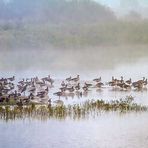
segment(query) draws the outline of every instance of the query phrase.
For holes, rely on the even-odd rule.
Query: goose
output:
[[[104,84],[102,82],[98,82],[95,86],[98,88],[101,88]]]
[[[41,86],[45,86],[46,85],[44,80],[40,81],[38,81],[35,83]]]
[[[116,85],[118,86],[122,89],[125,89],[126,90],[131,88],[132,87],[128,84],[124,83],[120,83]]]
[[[32,99],[33,101],[34,97],[33,93],[30,93],[28,97],[31,101]]]
[[[93,79],[93,81],[98,82],[96,83],[101,82],[101,77],[99,78]]]
[[[67,88],[67,85],[63,86],[65,87],[58,88],[62,91],[60,92],[65,92]]]
[[[84,85],[88,87],[91,87],[93,85],[89,83],[84,82],[86,83]]]
[[[84,85],[82,88],[85,92],[88,91],[88,86]]]
[[[144,76],[142,80],[138,80],[137,83],[144,83],[145,78]]]
[[[48,101],[48,103],[52,104],[51,103],[51,98],[49,98]]]
[[[6,79],[9,79],[7,80],[14,81],[15,80],[15,76],[11,77]]]
[[[142,89],[143,87],[143,82],[142,84],[140,80],[139,82],[134,82],[133,81],[132,86],[137,89]]]
[[[130,85],[132,82],[131,77],[130,79],[125,82]]]
[[[147,78],[143,83],[145,87],[148,83]]]
[[[9,87],[12,91],[15,87],[13,83],[9,83]]]
[[[18,99],[16,98],[21,96],[21,93],[18,93],[15,89],[14,94],[14,99]]]
[[[28,91],[31,92],[35,92],[36,91],[36,87],[35,86],[31,86],[33,87],[30,87]]]
[[[116,84],[114,76],[112,76],[112,80],[107,83],[109,86],[115,86]]]
[[[20,91],[24,88],[23,87],[22,85],[17,85],[19,91]]]
[[[45,91],[40,91],[42,92],[37,92],[37,95],[35,96],[42,98],[44,98],[47,94],[47,92]]]
[[[8,88],[4,88],[3,90],[2,88],[2,92],[5,94],[8,94],[9,90],[10,91],[12,90]]]
[[[74,92],[74,86],[70,87],[72,88],[68,88],[66,89],[70,92]]]
[[[48,78],[51,79],[51,77],[52,76],[48,75]]]
[[[80,90],[80,83],[78,83],[75,87],[75,88],[77,91]]]
[[[52,86],[54,82],[54,80],[49,77],[47,77],[42,80],[49,82]]]
[[[143,86],[145,81],[145,77],[144,76],[142,80],[138,80],[138,81],[132,83],[132,86],[135,88],[141,89]],[[147,80],[146,79],[146,81],[147,81]]]
[[[48,94],[49,90],[48,85],[45,90],[45,92],[47,92]]]
[[[121,79],[119,83],[124,83],[124,79],[122,75],[121,78]]]
[[[59,98],[63,95],[63,92],[57,92],[55,93],[53,94],[60,97]]]
[[[66,77],[66,81],[70,82],[72,80],[71,76],[67,78]]]
[[[77,77],[71,79],[72,81],[77,82],[79,81],[80,77],[78,74]]]
[[[116,85],[122,89],[124,88],[124,83],[119,83]]]
[[[27,90],[27,86],[29,85],[26,85],[22,88],[21,93],[23,93],[23,91],[25,96],[25,92]]]
[[[6,78],[2,78],[1,77],[0,82],[7,82],[7,79]]]
[[[66,85],[64,81],[62,81],[61,86],[64,87]]]
[[[131,89],[131,85],[129,84],[124,83],[123,88],[127,90],[127,89]]]
[[[19,84],[24,85],[24,77],[22,80],[18,82]]]
[[[114,80],[116,84],[123,83],[124,83],[123,77],[122,75],[120,80],[116,79],[114,79]]]

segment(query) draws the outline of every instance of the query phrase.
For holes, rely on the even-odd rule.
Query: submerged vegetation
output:
[[[137,104],[133,102],[134,100],[135,99],[131,96],[128,96],[124,99],[116,100],[114,101],[106,102],[102,100],[93,101],[87,101],[81,105],[82,104],[70,105],[67,106],[63,105],[59,105],[55,106],[49,105],[37,105],[33,104],[22,106],[8,106],[10,105],[0,107],[0,118],[4,120],[11,120],[18,119],[31,118],[44,119],[53,118],[60,119],[64,119],[67,117],[74,118],[74,119],[78,118],[83,118],[88,117],[93,114],[95,116],[102,112],[110,112],[108,111],[120,112],[124,113],[134,111],[136,112],[147,111],[148,109],[146,106],[142,106]]]

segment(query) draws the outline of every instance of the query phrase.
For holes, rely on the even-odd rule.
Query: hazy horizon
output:
[[[127,15],[130,11],[135,11],[140,14],[144,17],[148,17],[148,1],[144,0],[91,0],[94,1],[98,3],[107,7],[108,7],[113,10],[118,17],[121,16]],[[16,1],[18,0],[3,0],[6,5],[10,5]],[[16,8],[14,7],[15,10],[17,7],[16,5]],[[35,2],[34,5],[35,6],[36,6]],[[23,0],[21,0],[22,3]],[[71,0],[70,0],[68,1],[73,1]],[[81,0],[79,1],[84,1],[82,0]]]
[[[145,53],[148,45],[148,28],[147,30],[148,20],[142,18],[142,12],[140,15],[138,7],[142,8],[148,5],[144,0],[139,2],[134,0],[128,1],[121,1],[124,6],[125,10],[128,9],[130,13],[124,17],[117,17],[116,14],[120,16],[117,10],[122,10],[119,1],[115,0],[104,1],[100,0],[99,3],[89,0],[79,0],[79,4],[77,0],[70,1],[60,0],[36,0],[36,4],[33,0],[25,1],[27,0],[9,0],[4,5],[3,1],[0,1],[0,31],[1,35],[0,40],[0,48],[1,52],[0,59],[1,63],[0,68],[2,71],[8,69],[14,70],[31,69],[37,68],[42,70],[46,69],[62,69],[66,70],[71,69],[79,69],[86,70],[90,69],[95,70],[98,66],[100,69],[107,68],[113,68],[119,63],[117,62],[124,63],[129,60],[131,55],[133,61],[137,61],[145,56],[145,54],[139,54],[141,48]],[[128,52],[134,50],[134,52],[128,56]],[[92,56],[90,56],[90,52],[92,52]],[[124,57],[119,53],[123,53]],[[130,11],[133,7],[133,11]],[[134,11],[138,10],[138,12]]]

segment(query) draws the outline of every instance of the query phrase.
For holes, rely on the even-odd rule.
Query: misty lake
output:
[[[133,112],[122,114],[114,112],[103,112],[96,116],[92,115],[85,119],[72,119],[67,117],[66,119],[48,119],[44,120],[36,119],[21,119],[4,121],[0,120],[0,147],[13,148],[21,147],[24,148],[30,147],[31,148],[49,148],[53,147],[70,148],[68,147],[77,148],[75,147],[88,148],[92,147],[101,148],[132,148],[130,147],[139,148],[147,148],[148,140],[148,135],[146,131],[148,128],[148,112]],[[81,82],[92,82],[93,79],[102,76],[102,82],[105,83],[111,80],[112,76],[119,78],[119,80],[122,75],[126,80],[132,77],[132,81],[135,81],[144,77],[148,78],[148,66],[147,47],[141,46],[137,46],[133,47],[129,47],[123,48],[122,46],[120,51],[117,51],[118,47],[110,48],[111,47],[102,47],[103,51],[98,48],[91,49],[91,54],[89,53],[90,49],[78,50],[79,49],[71,50],[63,49],[49,50],[45,49],[38,55],[36,51],[33,50],[27,51],[22,50],[18,55],[17,52],[9,52],[5,51],[3,55],[5,56],[0,55],[1,60],[2,62],[0,67],[1,71],[0,75],[7,77],[14,75],[20,80],[23,78],[39,76],[40,78],[50,74],[53,79],[55,79],[54,87],[50,89],[49,96],[53,101],[60,99],[52,94],[58,90],[58,89],[62,80],[70,76],[75,77],[78,73],[80,76]],[[117,100],[130,95],[135,98],[135,103],[148,106],[148,92],[146,88],[140,91],[130,90],[128,91],[114,90],[110,87],[105,85],[104,87],[98,90],[92,88],[88,93],[80,98],[76,95],[69,96],[60,98],[66,104],[73,104],[82,103],[89,99]],[[11,69],[8,72],[7,69]]]
[[[0,148],[148,148],[148,46],[148,0],[0,0]]]

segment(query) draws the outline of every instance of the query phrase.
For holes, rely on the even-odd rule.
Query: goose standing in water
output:
[[[29,85],[26,85],[22,88],[21,93],[23,93],[24,91],[24,95],[25,97],[25,91],[26,93],[27,87]]]
[[[148,83],[147,78],[143,83],[145,87],[146,87]]]
[[[95,86],[95,87],[100,88],[105,85],[101,82],[98,82]]]
[[[97,83],[101,82],[101,78],[102,80],[101,76],[100,78],[93,79],[93,81]]]
[[[72,81],[77,82],[80,80],[80,76],[78,74],[77,77],[71,79]]]
[[[131,85],[129,84],[124,83],[123,88],[126,90],[130,90],[131,89]]]
[[[18,82],[20,85],[24,85],[25,79],[24,81],[24,77],[22,80]]]
[[[132,83],[132,86],[137,89],[140,90],[143,88],[145,80],[145,78],[144,76],[142,80],[138,80],[138,81]]]
[[[124,83],[123,75],[122,77],[121,75],[121,79],[114,79],[114,80],[116,84],[120,84]]]
[[[72,88],[67,88],[67,89],[70,93],[74,92],[75,88],[74,90],[74,86],[70,87]]]
[[[85,85],[81,88],[85,91],[84,92],[88,91],[88,87],[89,86]]]
[[[112,80],[107,83],[109,86],[115,86],[116,84],[114,77],[115,76],[112,76]]]
[[[131,85],[129,84],[133,84],[132,83],[131,77],[129,80],[125,81],[125,83]]]
[[[63,87],[59,88],[61,91],[62,92],[64,93],[67,89],[67,85],[66,85]]]
[[[44,81],[50,83],[51,87],[52,86],[54,82],[53,78],[52,80],[49,76],[41,79]]]
[[[65,82],[63,81],[62,80],[61,86],[64,87],[66,86]]]
[[[144,76],[142,80],[138,80],[137,83],[144,83],[145,79],[145,78]]]
[[[143,86],[143,83],[139,82],[133,82],[132,85],[135,89],[142,90]]]
[[[59,97],[60,100],[60,98],[63,94],[64,93],[60,91],[53,94]]]
[[[14,81],[15,80],[15,76],[11,77],[6,79],[9,79],[7,80]]]
[[[90,83],[86,83],[85,81],[84,85],[88,87],[91,87],[93,85]]]
[[[30,93],[28,97],[31,101],[32,99],[33,101],[34,97],[33,93]]]
[[[71,76],[67,78],[66,77],[66,81],[70,82],[72,80]]]
[[[80,83],[78,83],[75,87],[75,88],[77,91],[80,90]]]

